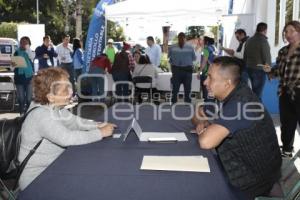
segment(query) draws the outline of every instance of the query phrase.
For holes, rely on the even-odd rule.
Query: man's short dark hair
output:
[[[257,32],[259,33],[264,31],[267,30],[267,24],[263,22],[261,22],[257,24],[256,31]]]
[[[220,70],[229,74],[234,85],[236,85],[240,82],[241,74],[241,67],[240,63],[237,58],[232,57],[228,56],[220,56],[222,57],[218,57],[213,60],[213,64],[218,65],[220,66]]]
[[[152,41],[153,42],[154,42],[154,38],[152,36],[148,36],[147,39],[148,40]]]
[[[204,39],[204,44],[207,45],[214,45],[215,41],[214,38],[208,37],[209,36],[204,36],[203,41]]]
[[[237,29],[235,32],[235,34],[240,34],[238,35],[243,34],[246,36],[247,35],[244,29]]]
[[[64,39],[68,37],[70,38],[70,35],[65,33],[64,35],[63,33],[62,39]]]
[[[185,33],[181,32],[178,34],[178,37],[182,37],[185,38],[185,36],[186,38]]]
[[[47,39],[51,40],[50,39],[50,36],[49,35],[45,35],[43,38],[43,42],[44,41]]]

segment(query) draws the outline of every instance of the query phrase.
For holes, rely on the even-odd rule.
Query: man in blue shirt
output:
[[[271,117],[258,98],[247,85],[240,83],[241,72],[236,59],[227,56],[216,58],[213,62],[209,69],[207,78],[204,83],[210,93],[214,95],[218,102],[215,106],[216,109],[211,109],[211,105],[205,105],[199,109],[197,127],[198,140],[201,148],[206,149],[216,149],[221,162],[228,177],[231,184],[243,191],[252,198],[260,196],[268,195],[274,185],[280,176],[280,170],[282,161],[275,129]]]
[[[39,64],[39,69],[47,68],[51,66],[54,66],[54,62],[53,57],[57,57],[57,53],[55,52],[52,43],[51,45],[51,41],[50,36],[47,35],[43,37],[43,43],[41,46],[37,47],[35,51],[36,55],[37,60],[38,58]]]
[[[172,74],[171,82],[173,87],[172,90],[172,102],[173,104],[177,102],[177,97],[180,87],[182,83],[184,87],[184,101],[189,103],[191,100],[190,93],[191,95],[192,72],[193,74],[193,62],[196,58],[195,52],[193,47],[185,43],[185,34],[182,32],[178,34],[178,44],[173,46],[169,49],[169,51],[168,55],[171,66]]]

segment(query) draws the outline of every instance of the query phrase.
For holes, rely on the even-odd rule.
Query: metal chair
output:
[[[133,78],[133,82],[135,89],[135,90],[137,94],[142,94],[139,91],[139,87],[138,89],[137,84],[149,84],[150,94],[150,102],[152,102],[152,94],[153,90],[152,85],[152,77],[150,76],[137,76]]]
[[[16,97],[16,89],[13,78],[12,78],[9,76],[3,76],[1,77],[0,78],[0,97],[1,101],[2,99],[6,101],[6,102],[10,102],[10,98],[11,100],[11,109],[9,110],[0,109],[2,111],[13,111],[15,109]],[[10,97],[11,95],[11,99]]]
[[[278,181],[280,187],[276,189],[283,193],[282,197],[275,197],[271,195],[270,197],[258,197],[254,199],[257,200],[299,200],[300,198],[300,149],[291,160],[282,160],[284,161],[281,168],[281,172],[282,174],[280,180]],[[279,192],[273,191],[277,194]]]

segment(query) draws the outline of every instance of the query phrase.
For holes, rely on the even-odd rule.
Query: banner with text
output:
[[[90,23],[86,40],[85,44],[84,61],[84,67],[83,71],[88,73],[90,66],[90,64],[93,59],[94,58],[102,53],[104,48],[105,48],[105,27],[105,14],[104,16],[106,6],[111,4],[114,3],[114,0],[101,0],[97,5],[94,11],[94,13]]]

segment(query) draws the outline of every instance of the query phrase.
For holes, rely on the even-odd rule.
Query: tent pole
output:
[[[105,41],[104,42],[106,48],[107,43],[106,45],[107,41],[107,20],[106,15],[104,15],[105,19],[105,35],[104,39]]]

